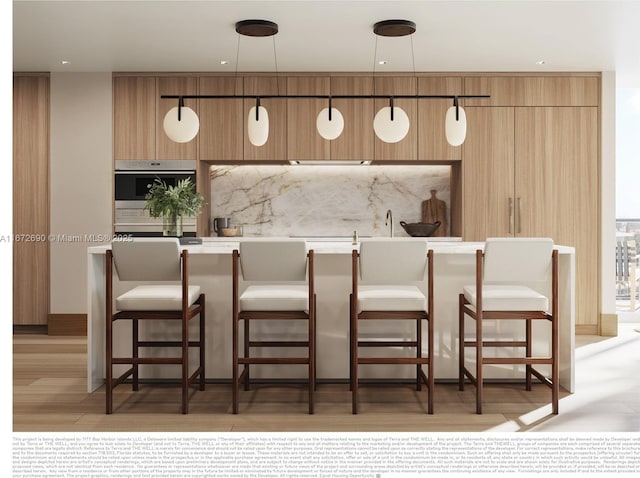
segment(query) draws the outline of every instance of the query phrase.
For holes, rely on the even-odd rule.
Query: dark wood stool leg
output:
[[[532,319],[525,319],[526,326],[525,341],[526,342],[525,349],[525,353],[527,358],[532,357]],[[525,367],[526,379],[526,390],[531,392],[532,388],[532,365],[528,362]]]
[[[249,344],[250,338],[250,320],[245,318],[244,323],[244,358],[250,358],[250,348]],[[244,375],[244,390],[247,391],[250,389],[250,365],[245,362],[243,371]]]
[[[418,319],[416,322],[416,358],[422,358],[422,320]],[[422,368],[422,364],[418,363],[416,365],[416,390],[421,392],[422,388],[422,379],[421,374]]]
[[[464,295],[460,293],[459,298],[459,365],[459,391],[464,391],[464,380],[465,376],[464,371],[465,349],[465,336],[464,317],[465,315],[463,311],[464,299]]]
[[[189,389],[188,358],[189,353],[188,352],[189,348],[188,341],[188,319],[183,315],[182,322],[182,330],[181,347],[182,351],[181,368],[182,374],[181,378],[182,390],[182,414],[188,414],[188,393]]]
[[[476,316],[475,320],[476,320],[476,414],[482,414],[483,396],[483,349],[482,345],[483,339],[482,328],[482,319]]]
[[[200,390],[203,391],[205,390],[205,381],[206,377],[205,372],[206,353],[205,344],[206,337],[205,328],[205,295],[201,293],[200,298],[200,302],[201,308],[199,316],[199,328],[200,338],[199,349],[200,371]]]
[[[106,389],[106,414],[112,414],[113,410],[113,365],[112,361],[113,355],[113,338],[112,333],[113,321],[111,317],[106,317],[106,375],[105,381]]]
[[[139,366],[136,360],[139,356],[139,324],[137,319],[132,319],[132,346],[133,366],[132,387],[133,391],[139,391]]]

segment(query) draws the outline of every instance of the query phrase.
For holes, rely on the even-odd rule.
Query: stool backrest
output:
[[[239,246],[240,260],[243,279],[247,281],[282,282],[306,281],[307,259],[307,249],[305,240],[288,240],[266,241],[242,241]]]
[[[116,240],[111,243],[115,267],[119,279],[123,281],[181,281],[181,273],[180,243],[178,239],[173,237],[149,238],[134,238],[126,240]]]
[[[410,282],[423,281],[427,262],[427,253],[428,245],[426,239],[402,238],[377,238],[373,239],[362,239],[360,246],[360,277],[362,281],[374,284],[403,284]]]
[[[488,238],[485,242],[483,279],[484,283],[507,283],[540,282],[548,280],[552,270],[552,253],[554,244],[551,238],[519,238]]]

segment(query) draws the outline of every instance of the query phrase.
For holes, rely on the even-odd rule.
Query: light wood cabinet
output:
[[[431,161],[450,160],[460,160],[462,156],[462,146],[452,146],[447,142],[445,132],[445,117],[448,109],[453,105],[453,101],[448,99],[418,99],[418,114],[417,118],[418,140],[417,152],[419,160]],[[420,77],[418,81],[418,95],[438,95],[463,94],[463,84],[462,77]]]
[[[406,136],[400,141],[396,143],[388,143],[384,142],[375,135],[374,146],[375,150],[374,155],[375,159],[383,161],[392,160],[417,160],[417,140],[418,136],[417,115],[417,99],[394,99],[394,106],[401,107],[408,116],[410,124],[409,130]],[[378,77],[374,79],[375,85],[374,91],[375,95],[416,95],[417,87],[416,77]],[[385,99],[375,99],[374,117],[382,107],[389,106],[389,101]]]
[[[245,124],[243,112],[243,99],[199,99],[198,104],[200,123],[199,140],[200,160],[216,160],[237,161],[243,159],[243,138],[245,131]],[[229,77],[200,77],[199,86],[199,95],[243,95],[243,82],[241,77],[227,76]]]
[[[466,95],[491,95],[489,99],[466,99],[464,104],[468,106],[599,106],[600,76],[469,76],[464,78],[464,87]]]
[[[484,241],[487,237],[513,235],[515,225],[513,221],[514,181],[514,108],[510,107],[484,108],[466,107],[468,129],[466,141],[463,145],[463,217],[464,241]]]
[[[373,120],[374,116],[374,99],[334,99],[331,104],[342,113],[344,120],[344,129],[341,135],[330,142],[330,159],[335,160],[364,160],[369,161],[373,160],[374,142]],[[331,95],[373,95],[373,77],[362,77],[332,77],[330,85]]]
[[[13,244],[13,325],[46,325],[50,306],[50,250],[48,237],[49,231],[49,137],[50,85],[48,76],[34,75],[14,76],[13,83],[13,233],[15,238]]]
[[[156,110],[157,98],[156,77],[128,77],[113,77],[113,125],[114,147],[114,160],[143,160],[156,159]]]
[[[198,91],[197,77],[158,77],[157,82],[156,107],[157,114],[155,124],[156,148],[156,159],[184,159],[195,160],[198,156],[198,136],[186,143],[178,143],[173,141],[165,134],[163,124],[166,113],[171,109],[178,105],[178,100],[174,99],[165,99],[159,98],[163,95],[174,95],[178,94],[187,95],[196,95]],[[198,114],[197,99],[184,99],[184,105],[192,109]]]
[[[521,236],[550,235],[556,243],[576,247],[576,323],[577,327],[590,326],[597,331],[599,304],[599,238],[600,234],[598,164],[598,109],[594,107],[570,107],[566,108],[517,108],[515,118],[516,190],[523,201],[522,224]],[[538,172],[534,174],[528,165],[538,163]]]
[[[267,109],[269,120],[269,135],[266,143],[262,146],[254,146],[249,140],[247,132],[248,112],[256,104],[256,100],[245,99],[243,116],[244,132],[244,150],[243,159],[248,160],[284,160],[287,156],[287,105],[285,99],[272,98],[260,99],[261,105]],[[286,94],[287,83],[286,78],[278,77],[261,76],[257,77],[244,77],[244,95],[282,95]]]
[[[467,107],[468,135],[464,145],[463,174],[463,217],[464,239],[470,241],[482,241],[491,236],[541,236],[552,237],[556,243],[576,247],[576,325],[598,325],[599,258],[598,247],[599,228],[598,141],[597,107],[546,107],[524,108],[500,107]]]
[[[329,104],[325,99],[287,99],[287,160],[330,160],[330,141],[321,137],[316,128],[316,121],[318,113]],[[315,76],[313,77],[287,77],[287,95],[328,95],[330,91],[330,77]]]

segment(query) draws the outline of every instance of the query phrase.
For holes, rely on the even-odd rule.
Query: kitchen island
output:
[[[351,289],[351,251],[359,246],[344,238],[308,239],[307,246],[315,251],[315,280],[317,300],[317,376],[319,381],[347,381],[349,376],[349,296]],[[232,304],[231,255],[241,240],[261,240],[257,238],[205,238],[203,244],[183,246],[189,251],[189,284],[200,285],[206,296],[206,379],[225,381],[231,378],[231,346]],[[439,381],[458,380],[458,296],[463,286],[475,282],[475,251],[484,247],[483,243],[436,241],[429,241],[429,248],[434,249],[434,351],[435,379]],[[105,347],[105,252],[109,246],[88,247],[88,336],[87,355],[88,391],[92,392],[104,383]],[[559,296],[560,384],[570,392],[574,392],[575,306],[575,251],[572,247],[556,246],[559,252]],[[362,366],[360,375],[362,379],[389,378],[410,378],[414,373],[413,367],[404,365],[386,365],[373,367]],[[251,371],[254,378],[285,377],[294,379],[307,376],[303,365],[282,366],[264,365]],[[522,365],[486,365],[484,375],[486,379],[524,380]],[[485,325],[485,337],[521,337],[524,333],[523,326],[502,321]],[[264,331],[255,326],[255,332],[283,335],[292,340],[306,333],[306,325],[282,321]],[[131,341],[131,326],[127,323],[116,323],[114,330],[114,353],[129,354]],[[534,353],[546,354],[550,347],[550,324],[534,323]],[[390,337],[405,325],[397,322],[375,321],[374,329],[360,329],[363,334]],[[146,324],[141,324],[141,337],[179,333],[174,324]],[[178,369],[171,375],[171,370],[141,366],[141,378],[158,378],[177,377]],[[137,284],[120,282],[114,277],[114,296]],[[398,356],[412,352],[398,347]],[[522,353],[518,350],[505,349],[502,353]],[[551,284],[546,284],[541,293],[548,293]],[[473,355],[468,355],[467,367],[473,362]],[[411,333],[412,324],[406,323],[406,332]],[[426,284],[421,282],[420,287],[426,291]]]

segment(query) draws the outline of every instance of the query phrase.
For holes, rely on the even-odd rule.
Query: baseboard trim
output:
[[[575,331],[576,335],[599,335],[598,325],[576,325],[575,327]]]
[[[48,329],[47,325],[29,325],[22,324],[18,325],[13,325],[13,335],[48,335]]]
[[[613,337],[618,335],[618,314],[601,314],[600,319],[600,331],[599,335]]]
[[[87,336],[87,314],[49,314],[48,319],[48,335],[55,336]]]

